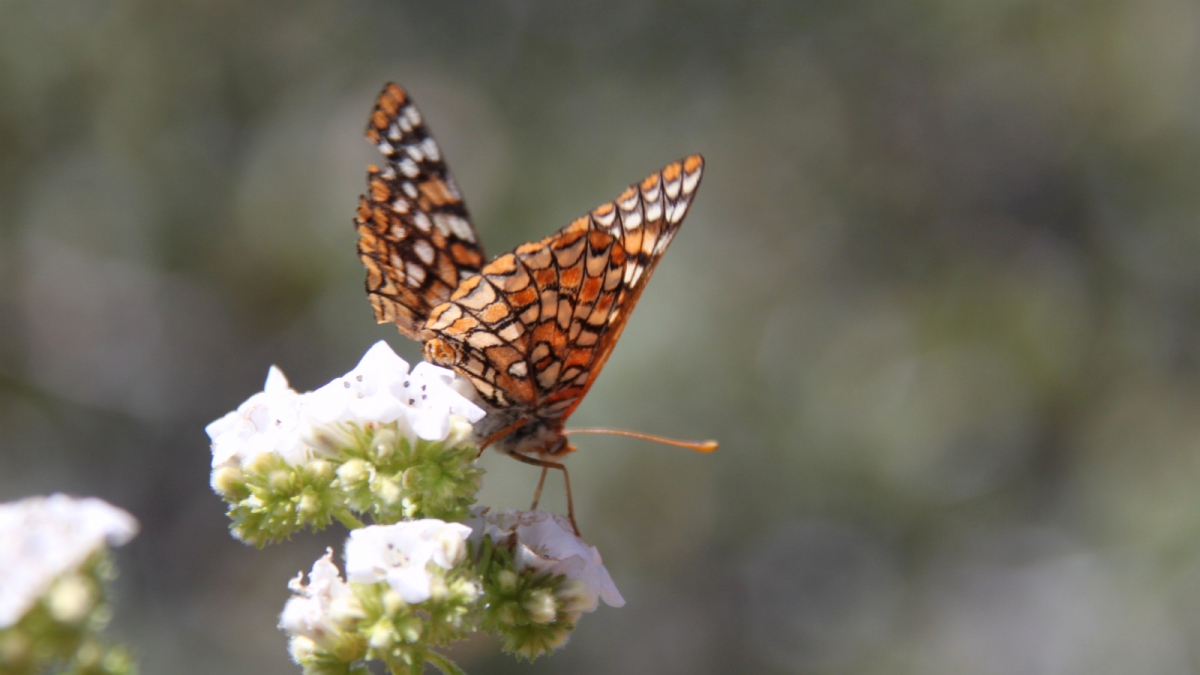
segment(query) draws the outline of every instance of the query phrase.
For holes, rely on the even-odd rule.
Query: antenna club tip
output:
[[[718,441],[714,440],[707,440],[698,444],[697,451],[705,453],[710,453],[716,451],[719,447]]]

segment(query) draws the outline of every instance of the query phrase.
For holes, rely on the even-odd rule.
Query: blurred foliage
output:
[[[208,481],[205,425],[258,389],[271,362],[309,389],[348,369],[382,335],[412,360],[417,347],[371,320],[350,222],[373,150],[360,137],[376,91],[388,79],[410,88],[449,158],[491,254],[547,234],[670,160],[699,150],[709,167],[695,207],[575,422],[723,441],[709,457],[617,439],[588,438],[571,462],[582,531],[598,545],[629,603],[584,621],[570,648],[528,667],[495,656],[495,644],[470,645],[453,656],[471,672],[1171,673],[1200,671],[1200,188],[1200,6],[1187,0],[683,2],[294,2],[7,0],[0,13],[0,498],[60,490],[101,496],[136,513],[145,533],[123,552],[118,627],[142,653],[145,672],[296,673],[274,624],[290,578],[341,533],[254,553],[231,539]],[[490,455],[481,502],[525,506],[537,472]]]

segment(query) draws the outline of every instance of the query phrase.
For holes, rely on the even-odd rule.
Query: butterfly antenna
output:
[[[564,435],[581,434],[614,435],[640,439],[671,446],[684,448],[704,453],[712,452],[718,449],[719,443],[714,440],[698,441],[687,441],[667,438],[639,432],[598,428],[586,428],[580,429],[564,430]]]

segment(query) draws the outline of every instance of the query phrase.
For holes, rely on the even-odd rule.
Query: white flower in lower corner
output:
[[[99,499],[92,498],[76,499],[60,494],[40,496],[0,505],[0,584],[0,630],[13,625],[48,591],[58,578],[77,569],[96,551],[106,544],[116,547],[125,544],[137,533],[138,523],[130,514]],[[51,609],[63,604],[62,597]],[[72,584],[68,583],[63,587],[69,590]]]
[[[303,584],[303,572],[287,584],[294,595],[288,600],[280,617],[279,627],[294,636],[303,636],[324,647],[331,647],[340,637],[341,628],[354,620],[365,616],[359,602],[348,585],[341,577],[339,571],[332,560],[333,550],[328,548],[326,554],[315,562],[309,575],[309,584]]]
[[[375,525],[351,531],[345,549],[346,572],[348,581],[363,584],[371,584],[384,581],[408,603],[415,604],[430,599],[432,590],[430,563],[448,571],[465,557],[471,528],[459,523],[449,523],[436,519],[423,519],[414,521],[405,521],[390,525]]]
[[[500,543],[511,537],[515,537],[514,561],[518,571],[529,569],[554,575],[566,575],[574,599],[573,606],[563,608],[569,611],[590,612],[596,609],[600,598],[611,607],[620,607],[626,604],[603,563],[598,550],[574,534],[574,529],[565,517],[538,511],[508,511],[492,515],[484,511],[480,517],[482,534],[487,534],[494,541]]]
[[[380,341],[371,347],[353,370],[312,392],[300,393],[293,390],[280,370],[272,365],[263,391],[251,397],[232,412],[208,425],[205,429],[212,441],[213,468],[234,464],[245,465],[261,454],[274,452],[295,466],[304,463],[313,452],[307,443],[315,428],[337,423],[376,424],[398,423],[400,431],[414,441],[418,438],[431,441],[445,440],[451,429],[451,415],[458,415],[473,423],[484,417],[485,411],[454,389],[455,372],[424,363],[419,364],[409,373],[409,364],[397,355],[386,342]]]

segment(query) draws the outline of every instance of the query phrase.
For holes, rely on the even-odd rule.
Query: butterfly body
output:
[[[384,170],[370,167],[368,193],[361,199],[357,220],[360,256],[368,270],[367,289],[379,323],[395,323],[403,335],[422,341],[425,360],[457,371],[472,383],[489,413],[476,427],[476,433],[510,455],[555,458],[574,450],[564,434],[564,423],[591,387],[615,345],[636,302],[687,212],[703,171],[703,160],[698,154],[670,164],[549,237],[522,245],[484,265],[485,257],[458,190],[420,116],[402,89],[389,83],[380,96],[366,134],[390,160]]]

